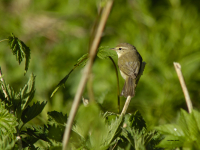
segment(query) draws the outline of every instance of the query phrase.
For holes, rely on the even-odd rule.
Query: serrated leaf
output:
[[[51,124],[55,124],[53,123],[57,124],[65,126],[65,125],[67,121],[67,114],[65,115],[62,114],[62,112],[52,111],[53,112],[48,112],[48,122],[51,122]]]
[[[140,113],[138,111],[134,114],[126,114],[125,117],[124,125],[121,135],[130,143],[133,148],[131,149],[142,150],[146,150],[148,146],[148,148],[153,150],[155,145],[157,144],[154,139],[156,139],[156,141],[158,141],[157,132],[155,131],[147,131],[146,126],[146,124]],[[123,142],[126,143],[126,141]]]
[[[121,127],[123,123],[124,119],[124,117],[122,116],[118,116],[120,117],[113,121],[112,122],[108,127],[108,133],[106,137],[104,137],[104,142],[102,144],[106,147],[110,145],[111,143],[115,138],[119,133],[120,135],[121,129]]]
[[[38,126],[33,125],[31,128],[26,128],[26,131],[22,131],[23,134],[28,134],[30,136],[38,138],[36,139],[41,139],[45,141],[49,142],[48,138],[47,137],[48,133],[48,129],[45,125],[44,127]]]
[[[14,104],[14,106],[18,106],[20,102],[20,100],[17,95],[13,89],[10,85],[5,83],[6,82],[3,82],[0,80],[2,88],[5,90],[6,95],[4,94],[6,97],[4,98],[7,98],[6,104],[7,102],[9,107]]]
[[[10,139],[13,139],[14,137],[14,133],[16,133],[16,126],[18,125],[17,118],[6,109],[4,107],[1,103],[0,106],[0,139],[2,139],[9,135]]]
[[[65,127],[56,126],[55,124],[53,125],[48,125],[48,132],[49,130],[48,134],[48,138],[49,138],[58,142],[62,142],[63,135],[65,128]]]
[[[135,127],[134,128],[139,130],[140,131],[144,128],[146,128],[146,123],[143,118],[141,114],[140,115],[139,111],[136,111],[135,114],[130,116],[129,120],[131,123],[131,127]]]
[[[35,78],[36,76],[32,74],[30,75],[32,76],[30,76],[28,81],[20,92],[19,94],[22,101],[22,103],[21,107],[22,111],[25,109],[32,100],[34,96],[35,92]]]
[[[199,132],[200,130],[200,112],[199,112],[195,110],[194,111],[193,109],[192,114],[194,117],[194,119],[197,125],[198,129]]]
[[[98,49],[97,56],[101,59],[105,59],[109,57],[109,56],[112,57],[116,56],[116,53],[111,50],[105,50],[105,47],[101,47]]]
[[[41,113],[43,109],[47,103],[48,102],[41,102],[43,103],[38,102],[37,103],[33,103],[33,104],[32,106],[28,106],[22,113],[22,114],[21,118],[24,124],[26,123]]]
[[[184,133],[188,134],[185,136],[189,136],[189,138],[193,140],[197,140],[196,137],[197,139],[197,134],[199,134],[199,131],[197,123],[194,118],[193,113],[189,114],[189,113],[182,109],[181,108],[181,112],[180,116],[179,121],[178,120],[180,126],[183,130],[188,131]]]
[[[190,147],[195,147],[196,149],[200,149],[200,132],[197,121],[200,116],[198,115],[200,114],[193,110],[191,114],[188,114],[185,110],[181,110],[180,116],[178,120],[178,123],[174,125],[175,124],[164,125],[156,127],[157,131],[158,130],[165,135],[166,135],[168,141],[170,140],[170,142],[170,147],[175,147],[177,146],[177,142],[174,142],[174,139],[178,140],[182,142],[179,146],[187,148]],[[160,147],[160,145],[164,147],[164,146],[169,147],[169,146],[167,143],[166,138],[159,145]],[[171,140],[170,139],[170,137],[174,137]]]
[[[29,47],[26,46],[23,41],[19,40],[18,38],[13,35],[15,34],[10,34],[12,35],[8,37],[10,46],[11,50],[12,48],[13,55],[16,55],[16,58],[20,65],[21,63],[22,62],[24,57],[25,57],[25,74],[27,71],[29,66],[30,56],[30,51]]]
[[[23,148],[27,147],[31,148],[30,147],[34,147],[33,143],[34,145],[39,139],[39,138],[32,136],[26,136],[26,137],[22,139],[22,142]],[[33,149],[34,148],[32,148],[32,149]]]
[[[74,140],[71,142],[75,143],[74,142],[78,143],[77,147],[75,148],[78,149],[80,145],[80,147],[88,149],[104,149],[104,145],[102,145],[106,136],[107,136],[109,130],[108,130],[103,117],[100,114],[100,110],[97,104],[90,104],[86,107],[82,105],[79,109],[76,116],[76,120],[73,126],[72,130],[74,131],[73,134],[72,139]],[[81,145],[79,144],[82,143]]]

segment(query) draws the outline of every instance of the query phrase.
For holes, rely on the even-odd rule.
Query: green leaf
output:
[[[12,49],[13,55],[15,55],[17,60],[19,63],[20,65],[22,61],[25,56],[25,74],[27,71],[29,66],[30,56],[30,51],[29,47],[26,46],[23,41],[19,40],[18,38],[13,35],[15,34],[10,34],[12,35],[8,37],[9,41],[10,48]]]
[[[49,125],[48,128],[48,132],[49,130],[48,134],[48,138],[49,138],[58,142],[62,142],[63,135],[65,128],[65,127],[56,126],[55,124],[53,125]]]
[[[161,125],[157,127],[154,128],[164,134],[178,136],[182,137],[181,136],[185,137],[183,136],[185,136],[185,132],[179,125],[173,124],[168,124],[164,125]]]
[[[29,76],[29,81],[27,83],[20,92],[19,94],[22,101],[22,105],[21,107],[22,111],[25,109],[32,100],[34,96],[35,92],[35,79],[36,75],[35,77],[32,73],[30,77]]]
[[[159,137],[156,131],[147,131],[146,126],[146,124],[140,113],[138,111],[134,114],[126,114],[125,117],[125,121],[122,130],[122,138],[125,140],[120,140],[120,142],[124,144],[131,143],[132,150],[133,149],[140,150],[144,150],[148,149],[153,150],[158,142],[159,140],[160,142]]]
[[[103,149],[102,143],[103,143],[106,136],[107,136],[108,132],[107,126],[106,126],[104,118],[99,114],[101,114],[100,109],[97,104],[95,104],[93,103],[86,106],[86,108],[83,104],[79,109],[76,116],[76,120],[73,126],[72,131],[73,129],[71,143],[77,143],[73,146],[75,146],[77,150],[78,148],[82,149],[86,148],[87,149]]]
[[[21,102],[17,95],[13,89],[9,84],[7,84],[4,82],[0,80],[2,88],[6,91],[3,92],[6,93],[5,102],[8,106],[9,107],[11,107],[11,105],[15,105],[13,106],[16,107],[21,104],[19,103]]]
[[[86,63],[88,59],[88,53],[85,54],[81,57],[77,60],[79,61],[73,66],[81,66],[79,65],[84,66],[85,66]]]
[[[43,109],[47,103],[48,102],[41,102],[43,103],[36,102],[38,103],[33,103],[33,104],[32,106],[28,106],[22,113],[22,114],[21,118],[24,124],[26,123],[41,113]]]
[[[109,57],[109,56],[112,57],[116,56],[116,53],[114,51],[110,50],[105,50],[105,47],[101,47],[98,49],[97,56],[101,59],[105,59]]]
[[[181,111],[177,124],[174,124],[164,125],[156,127],[157,131],[158,130],[165,135],[165,137],[158,146],[160,147],[167,148],[177,147],[178,146],[187,148],[190,147],[195,147],[195,149],[200,149],[200,136],[199,123],[200,113],[196,111],[193,110],[190,114],[184,110],[181,110]]]
[[[170,149],[178,147],[182,147],[185,140],[183,137],[179,137],[171,135],[167,135],[157,146],[158,147],[166,148],[170,148]]]
[[[64,127],[67,121],[67,114],[65,115],[62,114],[62,112],[52,111],[53,112],[48,112],[48,123],[52,124],[56,123],[55,124],[63,125]]]
[[[111,143],[117,136],[118,135],[120,134],[122,130],[121,129],[124,119],[124,117],[122,116],[118,116],[120,117],[115,119],[117,120],[113,120],[109,126],[108,127],[108,133],[106,137],[104,137],[103,145],[106,147],[110,145]]]
[[[136,111],[134,115],[130,115],[129,120],[130,124],[131,122],[131,127],[135,127],[134,128],[139,130],[140,131],[144,128],[146,128],[146,122],[145,121],[139,112],[140,111]]]
[[[199,131],[198,125],[194,117],[193,113],[189,114],[189,113],[182,109],[181,110],[180,117],[178,123],[180,126],[185,132],[186,136],[190,137],[188,138],[194,141],[199,139],[196,138],[200,135],[200,129]]]
[[[199,132],[200,130],[200,112],[196,111],[198,110],[194,110],[193,109],[192,114],[194,118],[195,123],[196,122],[198,129]]]
[[[14,146],[16,141],[17,141],[17,139],[13,140],[10,140],[10,138],[8,135],[6,136],[2,139],[0,139],[0,149],[3,150],[9,150],[13,149]]]
[[[64,86],[64,85],[67,80],[69,76],[72,71],[70,71],[70,73],[65,76],[58,84],[52,93],[50,97],[54,97],[53,96],[62,85]]]
[[[22,138],[22,142],[23,148],[29,147],[30,149],[30,146],[33,150],[34,144],[40,139],[34,136],[27,136],[24,138]]]
[[[38,126],[33,125],[31,128],[26,128],[26,131],[23,131],[20,133],[25,134],[26,134],[32,137],[36,137],[35,138],[43,140],[49,142],[48,138],[47,137],[48,133],[48,129],[45,125],[44,127]],[[27,144],[28,142],[29,138],[28,140],[27,138]]]
[[[6,109],[5,109],[4,105],[0,104],[0,139],[4,139],[7,135],[8,137],[9,135],[10,139],[14,139],[14,133],[16,133],[16,126],[18,125],[17,118]]]

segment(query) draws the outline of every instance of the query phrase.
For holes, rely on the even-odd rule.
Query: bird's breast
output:
[[[120,70],[121,75],[123,78],[124,80],[125,78],[125,81],[128,76]]]

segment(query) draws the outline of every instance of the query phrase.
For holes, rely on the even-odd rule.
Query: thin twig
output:
[[[121,115],[125,115],[127,110],[132,97],[130,96],[128,96],[124,105],[123,109],[121,113]]]
[[[190,98],[189,93],[186,86],[183,76],[181,70],[181,65],[179,63],[175,62],[173,63],[177,74],[182,88],[185,98],[188,109],[188,112],[191,113],[193,108],[192,103]]]
[[[95,36],[91,46],[90,49],[89,59],[84,69],[83,74],[83,75],[79,84],[76,95],[75,96],[72,106],[67,123],[64,134],[63,139],[63,150],[66,150],[69,139],[72,126],[74,118],[76,114],[81,97],[82,94],[86,83],[88,78],[88,76],[92,66],[94,58],[96,54],[97,49],[101,38],[102,33],[106,23],[108,17],[113,3],[113,0],[109,0],[105,6],[104,10],[103,10],[101,19]]]
[[[2,39],[4,40],[0,40],[0,42],[2,42],[10,39]]]
[[[6,97],[8,101],[9,99],[5,89],[4,88],[2,84],[2,90],[5,96],[5,99]],[[3,84],[4,84],[4,80],[2,76],[1,66],[0,68],[0,79]]]

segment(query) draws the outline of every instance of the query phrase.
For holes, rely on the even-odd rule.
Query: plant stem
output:
[[[2,39],[4,40],[0,40],[0,42],[2,42],[10,39]]]
[[[179,63],[175,62],[173,63],[178,77],[183,91],[185,98],[188,109],[188,112],[191,113],[193,108],[192,103],[190,98],[189,93],[186,86],[183,76],[181,70],[181,65]]]
[[[117,79],[117,91],[118,105],[118,112],[120,112],[120,93],[119,80],[118,72],[117,67],[113,59],[111,59],[113,58],[109,56],[109,57],[113,64],[115,68],[116,75]]]
[[[5,96],[5,98],[7,98],[9,100],[8,96],[5,89],[4,88],[2,84],[2,90]],[[4,78],[3,80],[1,68],[0,66],[0,79],[3,84],[4,84]]]
[[[97,28],[96,34],[93,41],[91,46],[90,48],[89,59],[84,69],[83,74],[83,75],[79,84],[76,95],[75,96],[72,106],[67,123],[64,134],[63,139],[63,145],[62,149],[65,150],[66,150],[69,139],[72,126],[74,118],[76,114],[81,97],[82,94],[85,87],[86,81],[87,83],[88,76],[90,72],[93,62],[95,55],[96,57],[96,52],[101,38],[102,34],[103,31],[108,17],[113,3],[113,0],[108,0],[102,13],[102,16],[99,24]]]
[[[127,110],[132,97],[130,96],[128,96],[124,105],[123,109],[121,113],[121,115],[125,115]]]

